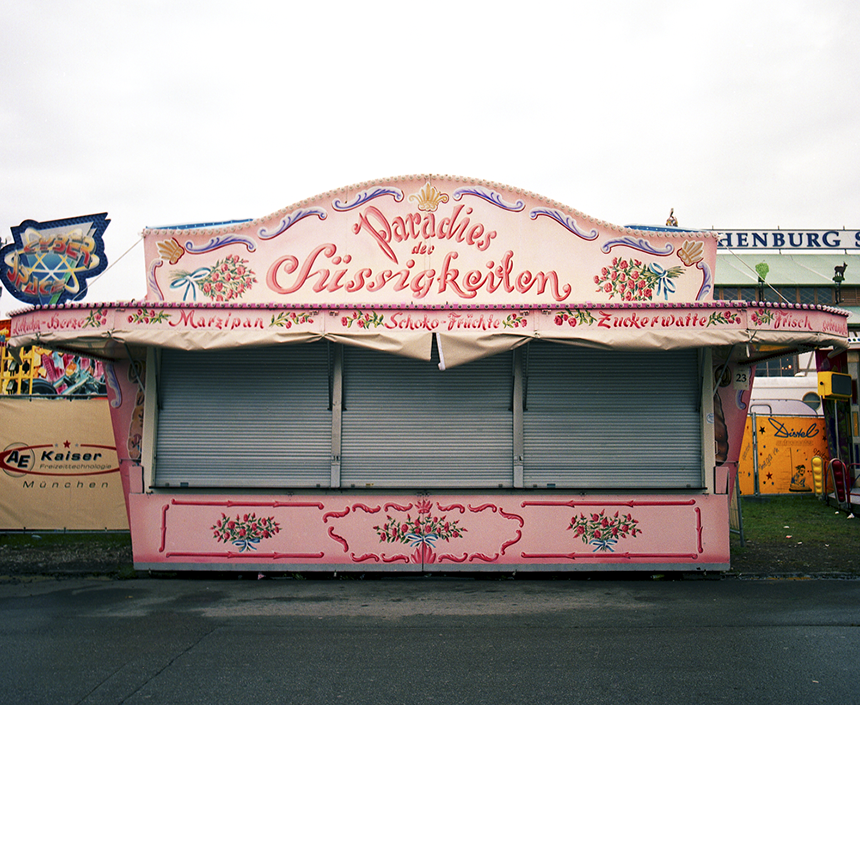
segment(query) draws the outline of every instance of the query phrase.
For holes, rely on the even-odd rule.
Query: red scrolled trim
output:
[[[552,553],[521,553],[521,559],[566,559],[573,560],[582,559],[599,560],[609,562],[619,558],[627,560],[660,559],[688,559],[695,560],[700,556],[695,553],[678,553],[674,554],[664,553],[609,552],[611,553],[572,553],[568,554]]]
[[[263,553],[253,553],[229,551],[220,553],[206,551],[204,552],[194,552],[172,551],[167,553],[167,557],[193,557],[239,559],[259,559],[264,558],[273,560],[284,559],[320,559],[324,557],[324,552],[310,553],[281,553],[277,552]]]
[[[520,540],[522,536],[522,531],[517,529],[516,537],[512,540],[506,542],[502,546],[500,554],[504,555],[507,549],[511,546],[515,544]]]
[[[510,519],[516,520],[519,524],[521,528],[525,526],[525,520],[521,516],[511,513],[506,513],[503,509],[499,508],[499,513],[504,517]]]
[[[333,527],[329,527],[328,532],[329,537],[341,544],[345,553],[349,551],[349,546],[346,540],[341,536],[335,533]]]
[[[704,550],[703,543],[703,533],[701,509],[697,506],[695,510],[697,521],[697,527],[696,525],[698,544],[698,549],[700,555]]]
[[[162,508],[161,537],[161,544],[159,550],[160,554],[164,552],[166,544],[166,530],[167,532],[166,514],[171,504],[165,504]]]

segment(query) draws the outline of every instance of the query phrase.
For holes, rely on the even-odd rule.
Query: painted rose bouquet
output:
[[[586,325],[590,325],[595,322],[595,318],[589,311],[582,309],[574,309],[564,308],[554,314],[554,323],[559,326],[565,324],[574,327],[579,324]]]
[[[294,325],[299,325],[311,322],[316,315],[317,311],[307,311],[301,312],[292,311],[288,312],[281,312],[271,317],[270,326],[274,327],[277,326],[289,329]]]
[[[449,522],[445,516],[433,516],[428,513],[422,513],[413,519],[409,514],[405,521],[401,522],[389,515],[385,524],[373,527],[382,542],[408,544],[413,546],[428,545],[432,547],[436,541],[462,537],[466,529],[455,522]]]
[[[682,267],[674,267],[666,269],[656,263],[645,264],[637,259],[628,260],[615,257],[609,266],[604,267],[599,275],[594,275],[594,281],[597,285],[597,292],[606,293],[610,299],[618,296],[624,301],[642,302],[654,300],[654,298],[668,300],[670,293],[674,292],[673,278],[678,277],[683,271]]]
[[[341,325],[350,329],[354,322],[358,328],[368,329],[377,327],[383,324],[385,320],[384,315],[376,313],[375,311],[356,311],[350,316],[343,316],[341,319]]]
[[[259,517],[255,514],[249,513],[242,516],[232,517],[226,514],[222,514],[220,519],[212,528],[216,540],[220,542],[232,543],[242,552],[256,548],[260,541],[276,534],[280,531],[280,525],[271,517]]]
[[[642,532],[637,522],[630,514],[621,515],[616,511],[614,515],[608,515],[604,510],[599,513],[587,514],[581,514],[572,518],[569,528],[587,544],[594,546],[599,551],[614,551],[614,547],[618,540],[629,537],[634,537]]]
[[[206,266],[199,268],[193,272],[178,270],[172,273],[170,285],[172,289],[184,289],[183,301],[187,300],[190,292],[192,301],[196,299],[196,292],[198,288],[202,294],[213,301],[226,302],[243,295],[256,282],[256,278],[247,261],[234,254],[218,261],[210,267]]]

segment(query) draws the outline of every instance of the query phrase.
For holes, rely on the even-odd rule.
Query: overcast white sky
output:
[[[853,0],[728,0],[720,3],[685,0],[496,4],[466,0],[281,3],[37,0],[6,5],[0,36],[2,73],[0,237],[27,218],[41,221],[106,211],[112,221],[104,237],[112,268],[88,288],[88,302],[143,297],[145,290],[140,232],[145,226],[261,217],[317,194],[357,182],[421,172],[464,176],[523,188],[615,224],[663,224],[672,206],[682,228],[860,228],[860,105],[860,6]],[[23,306],[3,294],[0,314]]]

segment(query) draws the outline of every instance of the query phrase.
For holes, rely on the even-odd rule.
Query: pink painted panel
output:
[[[104,364],[112,427],[117,453],[127,512],[130,493],[142,491],[142,479],[140,465],[143,430],[144,396],[143,383],[145,376],[145,362],[141,360],[134,362],[124,360]]]
[[[474,566],[513,570],[619,566],[696,569],[728,567],[729,559],[728,497],[711,495],[581,496],[558,494],[378,494],[265,496],[261,495],[176,495],[156,493],[130,496],[131,523],[135,564],[140,568],[184,569],[241,566],[257,569],[361,569],[407,573],[425,570],[467,571]]]

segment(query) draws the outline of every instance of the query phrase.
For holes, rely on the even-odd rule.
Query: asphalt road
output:
[[[0,583],[0,703],[180,704],[860,704],[860,581],[487,581],[423,578],[368,581],[234,580],[45,580]]]

